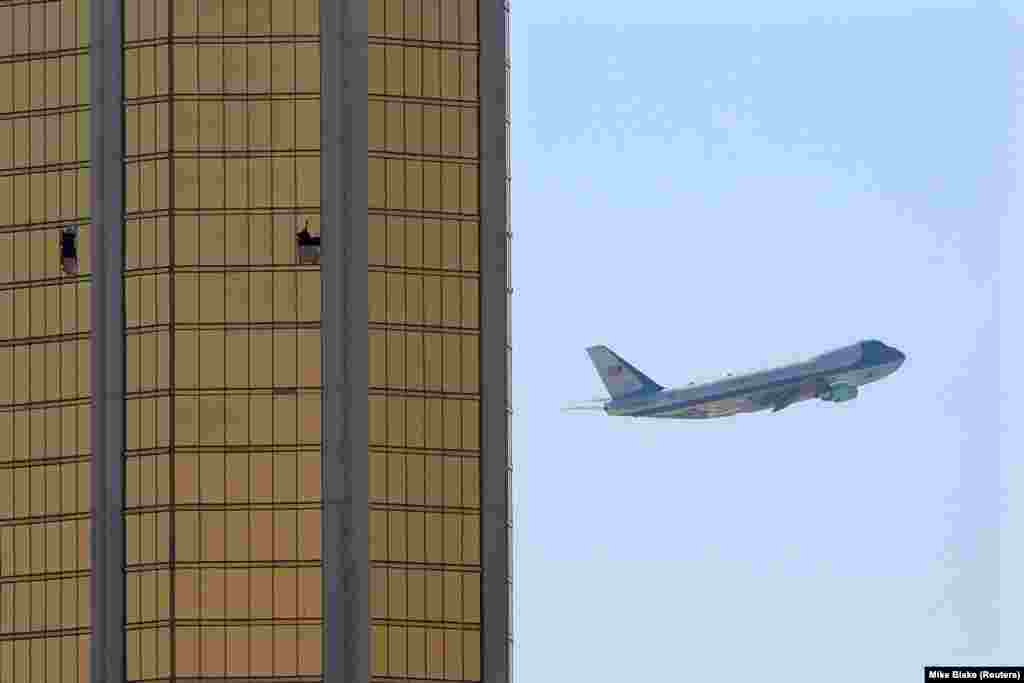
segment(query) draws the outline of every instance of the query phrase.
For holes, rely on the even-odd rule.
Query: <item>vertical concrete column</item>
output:
[[[370,672],[369,555],[368,379],[367,134],[368,88],[368,10],[366,0],[339,0],[320,3],[321,45],[321,159],[322,387],[322,491],[323,615],[324,619],[323,668],[325,683],[368,683]]]
[[[508,427],[509,407],[509,281],[508,150],[508,106],[506,8],[504,0],[480,0],[479,14],[481,51],[479,68],[481,107],[480,117],[481,305],[481,380],[482,390],[481,423],[481,559],[482,563],[481,602],[482,680],[486,683],[506,683],[511,680],[510,641],[511,634],[510,613],[510,490],[511,468]]]
[[[94,0],[90,3],[91,159],[92,352],[92,473],[91,678],[94,683],[118,683],[124,680],[124,618],[125,608],[123,496],[124,402],[124,329],[122,272],[123,256],[123,138],[122,73],[122,0]]]

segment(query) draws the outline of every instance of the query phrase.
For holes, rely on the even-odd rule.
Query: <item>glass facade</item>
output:
[[[125,0],[124,5],[124,81],[126,154],[124,271],[126,368],[125,526],[126,530],[126,668],[128,681],[220,676],[284,677],[290,680],[321,680],[320,459],[320,268],[295,263],[295,234],[306,220],[318,235],[320,194],[319,11],[317,0]]]
[[[88,1],[65,0],[45,2],[0,2],[0,683],[89,680],[90,575],[90,267],[88,240],[90,207],[89,129]],[[62,270],[60,235],[66,224],[79,225],[79,268],[70,276]]]
[[[386,681],[436,679],[481,680],[480,499],[480,275],[478,27],[478,0],[384,0],[369,4],[369,254],[369,387],[371,622],[371,679]]]
[[[321,297],[320,265],[297,254],[296,233],[305,226],[314,237],[345,226],[321,225],[320,0],[121,0],[123,81],[104,85],[123,94],[124,206],[122,280],[125,321],[99,327],[124,340],[123,518],[124,526],[124,666],[126,680],[153,683],[202,679],[322,681],[323,643]],[[367,338],[369,474],[369,547],[355,556],[370,572],[369,673],[373,681],[482,680],[481,485],[481,352],[480,69],[479,0],[368,0],[368,272]],[[90,178],[90,143],[105,140],[90,120],[90,64],[92,0],[0,0],[0,683],[90,680],[90,628],[121,617],[101,599],[94,618],[90,602],[91,496],[103,497],[103,473],[91,467],[92,418],[114,408],[92,396],[92,316],[92,277],[90,203],[115,194]],[[62,229],[77,225],[77,264],[70,272],[62,250]]]

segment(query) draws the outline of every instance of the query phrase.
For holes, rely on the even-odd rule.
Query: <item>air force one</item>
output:
[[[614,416],[686,419],[705,419],[768,410],[777,412],[798,402],[814,398],[832,402],[845,402],[858,396],[858,387],[887,377],[900,368],[906,357],[902,352],[877,340],[868,340],[833,350],[817,356],[808,361],[675,389],[665,389],[605,346],[588,347],[587,351],[611,398],[600,405],[590,407]],[[574,408],[586,410],[582,405]]]

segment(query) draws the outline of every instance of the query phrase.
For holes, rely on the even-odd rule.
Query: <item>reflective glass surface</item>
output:
[[[369,72],[369,382],[371,619],[372,679],[384,681],[437,679],[480,680],[480,368],[479,129],[477,0],[384,0],[370,3]]]
[[[90,310],[91,260],[88,247],[90,231],[88,2],[65,0],[46,2],[0,3],[0,683],[89,680],[90,576]],[[63,226],[79,225],[77,272],[64,273],[60,240]]]
[[[321,680],[320,425],[320,267],[298,264],[294,236],[308,220],[311,233],[320,234],[319,6],[316,0],[125,0],[126,232],[125,236],[126,388],[125,512],[127,563],[126,665],[128,681],[200,677],[268,677],[300,681]]]

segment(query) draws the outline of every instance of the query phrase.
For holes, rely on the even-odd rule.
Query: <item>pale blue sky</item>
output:
[[[818,681],[824,666],[834,681],[918,681],[924,663],[1024,663],[1024,607],[1021,509],[1009,492],[1021,479],[1019,428],[1008,425],[1020,364],[1008,351],[1019,344],[1019,275],[1011,274],[1007,252],[1023,253],[1016,162],[1021,31],[1005,6],[961,2],[723,2],[695,11],[695,3],[516,0],[512,5],[513,401],[513,443],[517,508],[516,657],[518,681],[698,680],[739,664],[786,668],[790,681]],[[908,353],[904,369],[847,404],[804,403],[773,416],[761,414],[701,423],[636,421],[559,413],[561,405],[605,393],[583,349],[604,342],[664,385],[787,359],[865,338],[878,338]]]

